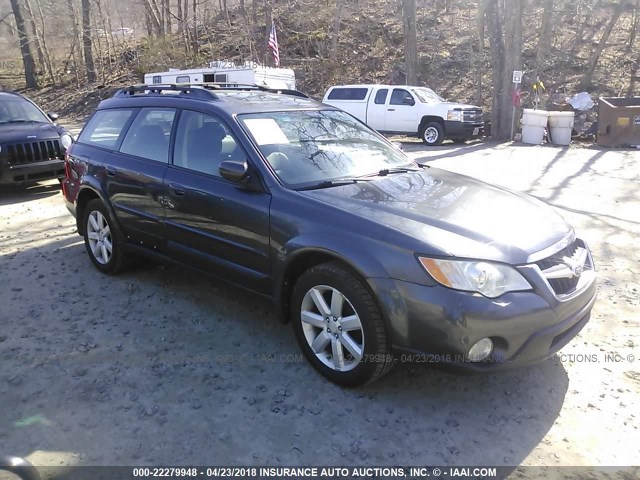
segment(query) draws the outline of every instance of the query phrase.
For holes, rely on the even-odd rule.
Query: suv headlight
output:
[[[462,122],[463,120],[463,112],[460,110],[449,110],[447,113],[447,120],[450,121],[455,121]]]
[[[60,138],[60,142],[63,147],[63,148],[67,149],[72,145],[73,141],[73,137],[69,134],[65,133],[66,134],[62,134]]]
[[[522,275],[513,268],[507,265],[483,261],[467,261],[436,259],[424,257],[418,257],[421,264],[432,277],[441,285],[458,290],[476,292],[490,298],[495,298],[507,292],[514,291],[530,290],[531,286]]]

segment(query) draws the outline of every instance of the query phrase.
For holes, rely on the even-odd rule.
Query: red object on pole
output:
[[[515,107],[520,107],[521,103],[521,90],[517,88],[513,91],[512,98],[512,105]]]

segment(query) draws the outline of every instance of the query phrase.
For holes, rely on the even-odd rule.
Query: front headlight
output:
[[[61,134],[60,140],[61,144],[65,150],[69,148],[72,145],[73,141],[73,137],[66,133],[62,135]]]
[[[447,113],[447,120],[450,121],[455,121],[462,122],[463,120],[463,112],[460,110],[449,110]]]
[[[483,261],[465,261],[436,259],[424,257],[418,257],[421,264],[426,270],[438,283],[453,289],[473,292],[477,292],[489,298],[495,298],[507,292],[527,290],[531,289],[531,285],[512,267],[501,264]]]

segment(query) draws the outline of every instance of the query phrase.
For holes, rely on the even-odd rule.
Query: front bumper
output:
[[[484,136],[485,132],[484,123],[474,123],[454,121],[445,121],[445,134],[446,138],[455,139],[470,139]]]
[[[478,294],[457,291],[440,286],[426,286],[390,279],[369,279],[370,285],[379,300],[387,321],[388,334],[399,361],[440,364],[466,371],[487,371],[538,362],[554,354],[575,337],[588,321],[597,294],[597,284],[594,273],[591,279],[574,295],[569,298],[558,299],[552,292],[534,286],[535,290],[523,292],[512,292],[495,299],[489,299]],[[479,362],[467,361],[467,354],[471,346],[484,337],[492,338],[494,350],[486,360]]]
[[[36,162],[32,162],[21,164],[11,165],[4,161],[0,163],[0,184],[13,184],[38,181],[58,178],[59,179],[63,178],[65,174],[64,167],[64,160],[55,159]]]

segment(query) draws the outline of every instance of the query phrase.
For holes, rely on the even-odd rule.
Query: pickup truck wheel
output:
[[[300,277],[294,288],[291,305],[291,318],[297,340],[308,361],[324,376],[335,383],[345,386],[353,387],[375,380],[387,372],[393,364],[393,357],[389,347],[380,311],[373,297],[363,282],[352,272],[338,263],[326,263],[311,268]]]
[[[430,146],[436,146],[441,145],[444,140],[444,128],[440,123],[436,122],[433,122],[426,124],[421,133],[421,137],[424,143]]]
[[[84,239],[87,252],[92,262],[97,269],[106,274],[114,274],[119,272],[129,265],[128,259],[126,253],[121,249],[118,229],[113,225],[105,206],[100,199],[94,199],[87,204],[84,210]]]

